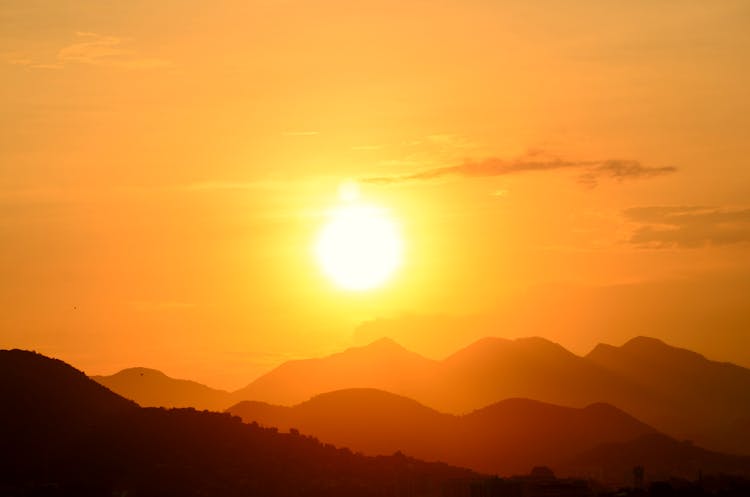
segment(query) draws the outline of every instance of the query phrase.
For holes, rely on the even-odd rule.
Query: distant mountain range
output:
[[[0,438],[5,456],[0,467],[0,495],[209,495],[328,496],[467,495],[468,487],[484,479],[480,474],[443,463],[425,463],[411,455],[466,465],[483,472],[527,473],[531,466],[547,464],[563,475],[592,475],[616,485],[628,483],[634,464],[645,464],[648,476],[696,476],[702,472],[750,475],[750,457],[720,454],[671,439],[612,406],[599,403],[582,408],[567,408],[524,399],[509,399],[462,416],[442,414],[405,397],[371,389],[354,389],[322,394],[295,407],[280,407],[257,402],[243,402],[230,410],[247,418],[289,429],[289,433],[242,422],[228,413],[200,412],[190,409],[143,408],[113,393],[66,364],[29,351],[0,351]],[[369,454],[393,454],[377,456],[354,454],[349,448]]]
[[[617,405],[669,433],[721,451],[750,454],[750,370],[730,363],[711,361],[699,354],[685,349],[672,347],[652,338],[638,337],[619,347],[599,344],[585,359],[616,375],[626,378],[641,388],[641,394],[635,397],[614,401]]]
[[[317,437],[325,442],[348,447],[366,454],[389,454],[398,451],[426,460],[438,460],[492,474],[522,474],[535,465],[546,465],[558,470],[575,457],[604,443],[624,443],[657,431],[613,407],[605,404],[593,404],[582,409],[562,407],[525,399],[508,399],[462,416],[439,413],[407,398],[374,389],[352,389],[323,394],[293,407],[284,407],[249,401],[241,402],[227,411],[248,421],[287,430],[294,428]]]
[[[634,466],[644,465],[652,478],[680,477],[693,480],[702,472],[727,472],[750,475],[750,457],[733,456],[709,451],[669,437],[610,405],[598,403],[582,408],[568,408],[525,399],[508,399],[461,416],[440,413],[407,398],[374,389],[351,389],[322,394],[293,407],[275,406],[259,402],[243,401],[227,411],[248,421],[314,435],[324,442],[348,447],[366,454],[389,454],[398,450],[423,460],[438,460],[486,473],[506,475],[521,474],[536,465],[549,466],[559,475],[593,478],[617,485],[626,484]]]
[[[1,350],[0,355],[0,439],[2,443],[2,463],[0,467],[0,496],[89,496],[118,495],[161,496],[165,495],[238,497],[247,495],[344,497],[354,495],[367,497],[408,495],[441,496],[458,485],[458,496],[479,474],[438,463],[426,463],[401,455],[370,457],[353,454],[350,450],[322,444],[311,438],[241,423],[239,418],[224,414],[183,409],[168,410],[142,407],[115,394],[64,363],[29,351]]]
[[[542,338],[506,339],[486,337],[440,361],[428,359],[405,349],[390,339],[381,339],[366,346],[352,348],[327,357],[286,362],[227,397],[231,400],[224,407],[243,400],[252,400],[289,406],[298,404],[322,393],[351,388],[372,388],[405,396],[443,412],[462,414],[509,398],[527,398],[549,403],[580,408],[594,403],[608,403],[632,415],[658,430],[680,440],[687,439],[713,450],[750,455],[750,370],[734,365],[709,360],[697,353],[670,346],[654,338],[636,337],[622,346],[600,345],[584,357],[573,354],[559,345]],[[204,394],[196,394],[191,402],[186,392],[181,404],[175,404],[168,383],[162,388],[123,389],[103,378],[96,379],[115,391],[146,405],[170,405],[207,406]]]
[[[373,388],[395,393],[420,400],[426,386],[434,384],[440,363],[426,358],[416,353],[405,349],[390,339],[384,338],[362,347],[354,347],[326,357],[287,361],[233,394],[240,400],[257,400],[277,404],[290,405],[305,401],[320,393],[350,388]]]

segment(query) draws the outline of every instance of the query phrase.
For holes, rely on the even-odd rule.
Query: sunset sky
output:
[[[599,342],[619,344],[636,335],[647,335],[750,367],[750,3],[745,0],[554,1],[452,0],[410,1],[195,1],[3,0],[0,11],[0,346],[33,349],[65,360],[90,374],[109,374],[128,366],[147,366],[223,388],[237,388],[286,359],[323,355],[385,335],[428,357],[440,357],[483,336],[544,336],[582,354]],[[359,186],[360,200],[385,212],[404,243],[401,263],[383,285],[362,292],[343,289],[325,275],[315,257],[316,240],[337,206],[342,183]]]

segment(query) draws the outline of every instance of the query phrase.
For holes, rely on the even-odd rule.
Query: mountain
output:
[[[389,339],[383,338],[366,346],[353,348],[327,357],[286,362],[234,394],[237,400],[258,400],[275,404],[290,405],[299,403],[319,393],[350,388],[375,388],[414,398],[437,409],[454,413],[466,412],[505,398],[528,397],[561,404],[582,406],[599,400],[617,384],[617,391],[631,391],[637,387],[547,340],[540,338],[509,340],[498,338],[485,338],[440,361],[431,360],[409,351]]]
[[[286,430],[293,428],[339,446],[346,446],[367,454],[388,454],[398,451],[427,460],[439,460],[468,467],[483,472],[505,474],[519,474],[536,465],[556,466],[582,452],[594,448],[603,443],[625,442],[657,431],[614,407],[604,404],[594,404],[581,409],[562,407],[525,399],[509,399],[461,416],[440,413],[407,398],[373,389],[351,389],[322,394],[293,407],[274,406],[257,402],[241,402],[227,411],[249,421]]]
[[[106,388],[90,380],[82,373],[62,362],[29,352],[17,350],[0,350],[0,427],[3,446],[9,448],[15,446],[21,448],[20,455],[28,453],[30,457],[51,439],[74,439],[74,435],[92,430],[110,418],[127,415],[138,409],[136,404],[117,395]]]
[[[143,405],[186,406],[221,410],[243,400],[253,400],[279,405],[296,405],[320,393],[353,388],[375,388],[408,397],[443,412],[461,414],[503,399],[522,397],[559,405],[582,407],[599,402],[617,406],[660,431],[678,439],[687,439],[712,450],[750,455],[750,370],[731,364],[711,361],[694,352],[670,346],[656,339],[638,337],[619,347],[601,344],[584,357],[573,354],[559,345],[542,338],[533,337],[517,339],[484,338],[439,361],[428,359],[405,349],[390,339],[381,339],[365,346],[352,348],[326,357],[285,362],[237,392],[229,394],[192,383],[183,384],[150,370],[125,371],[122,380],[96,378],[114,391]]]
[[[660,431],[679,439],[689,439],[709,449],[750,455],[750,370],[734,365],[711,361],[693,352],[669,346],[657,340],[642,337],[632,340],[621,347],[601,344],[583,358],[541,337],[516,339],[484,338],[440,361],[433,361],[408,351],[391,340],[383,339],[363,347],[353,348],[332,356],[284,363],[233,395],[234,400],[255,400],[274,404],[295,405],[323,392],[353,388],[375,388],[412,398],[423,404],[444,412],[461,414],[503,399],[521,397],[556,404],[577,407],[602,402],[617,406]]]
[[[622,407],[624,400],[642,393],[642,389],[627,378],[612,373],[568,351],[558,344],[539,337],[523,338],[512,340],[491,337],[480,340],[441,361],[437,377],[440,387],[425,391],[423,399],[429,405],[452,412],[465,412],[506,398],[521,397],[530,398],[556,404],[581,407],[596,402],[607,402]]]
[[[259,378],[232,396],[238,400],[257,400],[274,404],[291,405],[299,403],[319,393],[350,388],[376,388],[412,398],[437,409],[457,414],[466,412],[502,399],[517,397],[531,398],[557,404],[580,406],[608,399],[614,392],[617,402],[623,397],[643,395],[641,386],[571,353],[559,345],[542,338],[511,339],[485,338],[440,361],[431,360],[409,351],[389,339],[381,339],[367,346],[354,348],[327,357],[287,362]]]
[[[455,433],[455,417],[435,411],[407,398],[375,389],[347,389],[319,395],[294,407],[277,406],[260,402],[244,401],[226,410],[248,422],[254,421],[266,426],[275,426],[282,430],[298,429],[304,433],[313,435],[326,442],[348,447],[369,454],[390,454],[401,450],[411,455],[421,453],[429,460],[437,460],[446,452],[443,437],[436,437],[437,433]]]
[[[233,394],[235,401],[248,400],[260,400],[268,403],[289,405],[302,402],[319,393],[349,388],[375,388],[413,397],[418,395],[425,385],[432,384],[437,363],[405,349],[390,339],[384,338],[362,347],[355,347],[326,357],[291,361],[284,363]]]
[[[90,378],[122,396],[133,400],[143,407],[193,407],[197,409],[214,410],[220,411],[226,408],[231,402],[230,394],[226,391],[213,389],[199,383],[187,380],[174,379],[157,370],[145,368],[129,368],[109,376],[94,376]]]
[[[641,399],[627,407],[631,412],[638,413],[658,426],[670,426],[670,432],[681,438],[694,440],[718,450],[749,454],[750,450],[750,370],[728,363],[712,361],[697,353],[668,345],[657,339],[637,336],[620,347],[600,344],[586,356],[586,360],[610,372],[625,377],[642,386],[644,391],[649,391],[657,401]]]
[[[446,495],[446,490],[458,487],[458,495],[477,475],[470,471],[436,463],[425,463],[402,455],[366,457],[296,434],[284,434],[255,425],[243,424],[239,418],[226,414],[183,409],[143,408],[115,394],[64,363],[29,351],[3,350],[0,354],[0,436],[5,457],[0,467],[0,495],[66,496],[137,495],[147,497],[161,495],[220,495],[229,497],[245,495],[290,496],[347,496]]]

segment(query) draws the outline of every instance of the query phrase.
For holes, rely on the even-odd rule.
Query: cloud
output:
[[[389,184],[402,182],[432,180],[448,176],[471,177],[490,177],[536,171],[575,170],[579,172],[578,182],[589,187],[595,187],[601,179],[613,179],[618,181],[650,177],[676,172],[676,167],[669,166],[657,167],[646,166],[635,160],[610,159],[602,160],[567,160],[536,153],[519,158],[509,160],[493,157],[477,161],[468,160],[458,165],[433,168],[409,174],[365,178],[361,181],[378,184]]]
[[[696,206],[650,206],[646,207],[636,207],[625,210],[624,214],[627,220],[641,224],[631,235],[629,242],[635,245],[648,248],[695,248],[711,245],[716,246],[737,244],[750,242],[750,208],[723,208]]]
[[[90,32],[80,32],[75,32],[75,38],[74,42],[59,49],[53,61],[41,61],[37,58],[26,56],[15,56],[6,59],[7,63],[38,69],[60,69],[69,65],[78,64],[131,69],[142,69],[166,66],[170,64],[168,60],[152,57],[146,57],[127,47],[128,39]]]

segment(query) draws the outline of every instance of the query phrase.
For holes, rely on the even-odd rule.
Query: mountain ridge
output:
[[[630,446],[631,457],[646,462],[667,476],[692,476],[693,466],[684,459],[692,454],[701,463],[716,470],[727,466],[737,471],[750,462],[750,457],[741,458],[712,452],[676,441],[619,409],[606,403],[596,403],[580,408],[564,407],[534,400],[518,398],[504,400],[463,415],[441,413],[405,397],[372,389],[348,389],[319,395],[294,406],[275,406],[255,401],[238,403],[227,411],[247,421],[311,435],[327,443],[348,447],[368,455],[387,454],[397,451],[426,460],[440,460],[485,473],[506,475],[517,474],[532,466],[545,465],[566,476],[581,476],[602,473],[612,480],[623,464],[612,452]],[[661,437],[655,447],[671,451],[670,468],[649,456],[649,444],[638,444],[638,440],[651,435]],[[602,468],[591,454],[601,454],[612,461],[612,467]]]
[[[191,380],[173,378],[156,369],[141,367],[125,368],[110,376],[95,375],[90,378],[125,397],[134,400],[143,407],[192,407],[203,410],[209,410],[222,411],[232,400],[231,394],[226,391],[215,389]]]
[[[296,405],[321,393],[352,388],[375,388],[408,397],[440,411],[461,414],[506,398],[524,397],[570,407],[581,407],[598,402],[606,402],[620,408],[673,437],[693,440],[711,449],[750,455],[750,371],[738,365],[710,360],[697,353],[669,345],[658,339],[642,336],[631,339],[619,346],[599,344],[584,356],[578,356],[556,343],[540,337],[530,337],[512,340],[498,337],[484,337],[441,360],[428,359],[403,347],[391,339],[384,338],[364,346],[352,347],[329,356],[285,362],[241,389],[229,394],[229,401],[219,407],[223,409],[242,400],[257,400],[279,405]]]
[[[272,497],[295,495],[317,495],[325,497],[400,495],[414,488],[425,496],[438,497],[457,483],[466,486],[480,474],[441,463],[427,463],[402,455],[367,457],[320,443],[312,438],[247,424],[228,414],[182,409],[144,408],[119,396],[63,362],[29,351],[0,351],[0,436],[6,456],[0,468],[0,495],[145,495],[224,496],[265,495]]]

